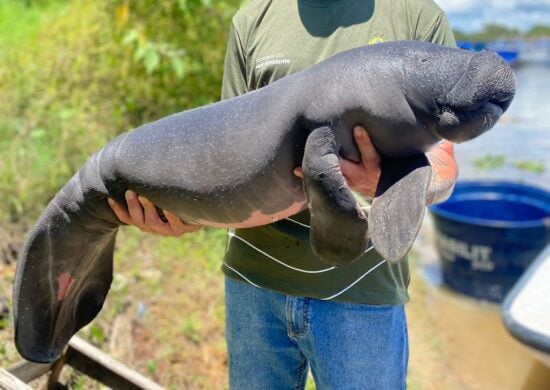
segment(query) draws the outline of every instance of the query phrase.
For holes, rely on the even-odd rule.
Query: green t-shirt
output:
[[[230,98],[264,86],[287,75],[307,68],[342,51],[363,45],[398,40],[423,40],[454,47],[455,42],[446,18],[440,8],[431,0],[251,0],[234,16],[228,43],[221,98]],[[307,211],[264,227],[230,231],[228,247],[222,267],[225,275],[265,288],[292,295],[370,304],[402,304],[408,300],[409,267],[406,258],[393,266],[386,262],[372,248],[356,261],[338,268],[330,267],[314,255],[309,244],[309,214]]]

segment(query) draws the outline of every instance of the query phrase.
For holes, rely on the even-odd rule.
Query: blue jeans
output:
[[[226,336],[228,348],[230,388],[234,390],[248,390],[303,389],[307,378],[308,369],[311,369],[318,390],[331,389],[392,390],[405,389],[408,357],[408,338],[404,306],[386,306],[346,303],[288,296],[280,293],[258,288],[226,277],[225,285],[226,297]]]

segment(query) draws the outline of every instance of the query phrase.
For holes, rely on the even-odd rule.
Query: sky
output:
[[[550,24],[550,0],[442,0],[435,0],[446,13],[453,28],[459,29],[465,32],[471,32],[480,30],[487,23],[496,23],[510,27],[518,28],[525,31],[535,24]]]

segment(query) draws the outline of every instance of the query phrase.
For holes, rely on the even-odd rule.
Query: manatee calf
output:
[[[316,253],[330,264],[342,264],[353,260],[364,251],[369,239],[381,255],[389,261],[396,262],[408,252],[421,225],[431,170],[424,153],[443,139],[460,142],[472,139],[492,127],[509,105],[515,90],[515,80],[510,67],[496,54],[489,52],[476,53],[419,42],[394,42],[359,48],[344,52],[307,70],[286,77],[262,89],[231,99],[170,116],[120,135],[92,156],[52,200],[30,233],[18,263],[15,284],[15,340],[20,353],[29,360],[48,363],[57,357],[72,335],[96,316],[102,306],[112,279],[112,265],[115,236],[120,224],[107,204],[107,196],[124,203],[124,192],[130,189],[148,198],[157,205],[174,213],[189,223],[220,227],[241,228],[263,225],[292,215],[308,207],[311,212],[311,242]],[[358,206],[340,171],[339,156],[359,162],[360,157],[352,136],[354,125],[365,126],[382,158],[382,172],[379,186],[368,216]],[[304,183],[291,172],[299,165],[303,165]]]

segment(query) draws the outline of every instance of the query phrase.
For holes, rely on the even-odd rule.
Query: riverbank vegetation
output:
[[[538,24],[531,27],[527,31],[522,31],[518,29],[509,27],[503,25],[491,23],[484,26],[481,31],[471,32],[471,33],[458,30],[454,30],[453,32],[457,40],[461,41],[484,42],[489,42],[499,40],[505,40],[509,39],[514,40],[550,39],[550,24]]]
[[[168,114],[217,100],[219,96],[227,30],[238,1],[172,0],[129,2],[125,1],[20,1],[0,0],[0,93],[3,98],[0,107],[0,197],[3,201],[0,217],[15,222],[28,217],[34,218],[48,200],[85,159],[107,141],[119,133]]]

